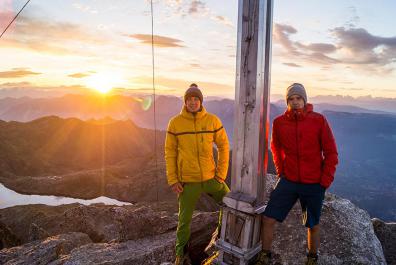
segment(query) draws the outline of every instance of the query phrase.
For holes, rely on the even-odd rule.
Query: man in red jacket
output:
[[[271,256],[270,250],[272,242],[275,223],[283,221],[296,202],[300,200],[303,216],[303,223],[308,229],[307,238],[308,251],[306,265],[317,264],[318,257],[317,253],[320,243],[319,235],[320,231],[319,223],[325,191],[333,181],[338,159],[338,155],[335,141],[330,127],[325,117],[319,113],[313,112],[313,106],[307,103],[307,95],[303,85],[295,83],[288,87],[286,93],[287,109],[284,114],[276,118],[273,123],[272,133],[271,148],[276,169],[279,179],[271,195],[267,206],[263,214],[262,225],[262,250],[258,257],[257,264],[270,264]]]

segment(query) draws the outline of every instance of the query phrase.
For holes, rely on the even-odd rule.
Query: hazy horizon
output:
[[[151,17],[149,1],[118,2],[110,4],[106,1],[81,0],[72,2],[55,0],[50,2],[31,1],[0,40],[0,55],[3,60],[0,66],[0,92],[12,91],[27,95],[34,93],[51,94],[60,89],[67,94],[89,89],[105,92],[113,88],[128,93],[152,93]],[[288,0],[274,2],[272,70],[271,75],[271,94],[282,95],[289,84],[295,82],[304,83],[311,97],[322,95],[364,97],[396,98],[396,77],[394,73],[396,65],[396,33],[392,26],[395,19],[392,12],[396,7],[394,1],[384,1],[379,5],[370,1],[334,1],[325,3],[308,0],[303,4]],[[157,94],[182,95],[186,87],[194,81],[205,90],[205,96],[218,96],[234,99],[238,0],[226,1],[168,0],[154,2],[154,27],[155,85]],[[0,3],[0,29],[4,28],[24,4],[24,0],[5,0]]]

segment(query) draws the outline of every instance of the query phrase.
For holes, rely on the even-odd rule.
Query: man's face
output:
[[[191,96],[193,97],[188,97],[185,103],[187,108],[188,112],[194,113],[199,111],[201,107],[201,103],[199,98],[197,97]]]
[[[288,98],[288,108],[295,110],[304,108],[304,100],[301,96],[297,95],[293,95]]]

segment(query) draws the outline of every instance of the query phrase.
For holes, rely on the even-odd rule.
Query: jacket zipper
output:
[[[203,177],[200,161],[199,144],[197,131],[196,128],[196,117],[194,114],[194,123],[195,137],[196,141],[197,155],[198,163],[200,172],[201,180],[201,185],[203,181]]]
[[[298,118],[297,113],[295,113],[296,127],[296,138],[297,154],[297,162],[298,176],[298,180],[299,184],[301,182],[300,171],[300,160],[299,149],[298,132]]]

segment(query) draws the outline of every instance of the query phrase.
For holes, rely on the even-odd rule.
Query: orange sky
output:
[[[18,89],[42,91],[44,97],[48,91],[58,90],[62,93],[76,93],[87,89],[107,90],[113,88],[129,91],[151,92],[152,84],[151,23],[149,1],[115,2],[86,0],[82,1],[54,1],[32,1],[21,14],[15,23],[0,40],[0,89]],[[283,94],[286,86],[293,82],[302,82],[307,88],[310,95],[340,95],[386,97],[396,97],[396,76],[394,72],[396,64],[396,34],[391,26],[394,19],[388,10],[396,5],[390,1],[385,1],[381,7],[367,1],[337,1],[330,3],[320,3],[316,1],[306,1],[304,9],[291,0],[284,0],[275,2],[274,13],[272,71],[272,94]],[[204,89],[205,95],[234,98],[237,8],[237,0],[207,1],[194,1],[169,0],[154,2],[155,80],[157,94],[181,95],[190,82],[196,82]],[[26,1],[20,0],[7,0],[0,3],[0,29],[4,29],[7,23]],[[318,11],[324,9],[329,11],[325,14]]]

